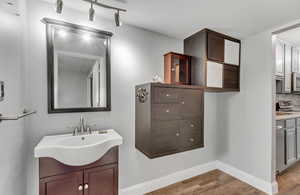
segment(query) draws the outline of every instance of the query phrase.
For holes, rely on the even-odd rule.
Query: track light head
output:
[[[95,19],[95,10],[92,2],[91,5],[89,12],[89,19],[90,21],[94,21]]]
[[[118,9],[117,13],[116,11],[114,17],[115,15],[115,23],[117,27],[119,27],[123,24],[122,23],[120,19],[120,12]]]
[[[63,0],[57,0],[56,3],[56,12],[59,14],[61,14],[63,9]]]
[[[94,21],[95,17],[95,9],[93,7],[93,3],[91,3],[91,6],[89,10],[89,19],[90,21]]]

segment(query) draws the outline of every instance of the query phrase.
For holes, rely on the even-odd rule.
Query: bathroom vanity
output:
[[[184,85],[173,85],[157,83],[150,83],[136,86],[136,130],[136,148],[150,158],[154,158],[162,156],[176,153],[198,148],[204,147],[203,123],[204,115],[204,89],[198,86]]]
[[[111,129],[110,130],[98,131],[77,135],[67,134],[63,135],[45,136],[34,149],[35,156],[39,161],[39,195],[118,195],[118,146],[122,144],[122,138],[118,133]]]
[[[39,195],[103,195],[118,195],[118,147],[114,147],[107,152],[101,159],[91,164],[83,166],[69,166],[62,163],[52,158],[40,158],[39,161]],[[79,153],[77,157],[81,157]]]

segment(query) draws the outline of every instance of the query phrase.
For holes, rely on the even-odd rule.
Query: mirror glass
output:
[[[76,25],[52,25],[51,28],[52,29],[51,34],[50,53],[48,47],[48,54],[52,58],[50,66],[51,78],[50,90],[52,95],[51,99],[50,112],[63,112],[67,111],[71,112],[94,111],[105,111],[110,110],[110,82],[109,77],[110,59],[110,38],[107,34],[95,31],[91,31]]]

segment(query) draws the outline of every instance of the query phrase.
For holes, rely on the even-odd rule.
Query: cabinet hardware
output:
[[[173,72],[177,69],[174,68],[172,68],[171,71]]]
[[[178,133],[176,133],[176,136],[179,137],[181,135]]]
[[[168,109],[165,111],[168,113],[171,111]]]
[[[190,124],[190,128],[191,126],[193,129],[194,125],[195,124]]]
[[[84,187],[85,190],[87,190],[89,186],[87,185],[89,184],[85,184]]]
[[[278,129],[282,129],[284,127],[282,126],[277,126]]]
[[[181,104],[185,104],[184,100],[183,102],[182,100]]]
[[[192,138],[190,138],[190,142],[194,142],[194,139]]]
[[[81,191],[83,190],[83,186],[81,185],[79,185],[78,190]]]
[[[166,94],[166,97],[169,97],[170,95],[171,94]]]

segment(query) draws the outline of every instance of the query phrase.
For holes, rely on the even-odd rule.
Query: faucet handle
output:
[[[73,132],[73,136],[77,136],[79,134],[78,127],[75,127],[74,131]]]
[[[92,134],[92,131],[90,127],[86,127],[88,128],[86,129],[88,134]]]

